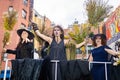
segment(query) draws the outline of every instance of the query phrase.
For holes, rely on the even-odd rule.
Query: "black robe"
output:
[[[33,55],[34,51],[34,47],[32,42],[26,42],[28,43],[24,43],[20,46],[22,47],[16,48],[16,50],[7,49],[6,53],[13,54],[17,55],[16,56],[16,59],[20,59],[29,58],[33,58],[34,54]]]

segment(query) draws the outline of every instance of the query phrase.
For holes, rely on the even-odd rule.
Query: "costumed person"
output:
[[[120,65],[120,55],[118,56],[114,56],[113,59],[113,65],[116,66]],[[115,50],[120,53],[120,43],[118,41],[116,47],[115,45]],[[117,48],[117,49],[116,50],[116,48]]]
[[[34,59],[34,47],[33,40],[34,36],[32,32],[31,32],[27,29],[26,28],[22,28],[22,29],[17,30],[17,33],[20,38],[20,40],[18,44],[16,49],[14,50],[6,49],[6,53],[16,54],[14,55],[16,55],[16,59],[15,60],[11,60],[12,65],[11,80],[39,80],[39,78],[40,74],[43,61],[41,60]]]
[[[52,38],[45,35],[39,32],[37,25],[38,24],[32,23],[33,29],[38,36],[49,43],[50,47],[50,51],[48,57],[49,55],[50,60],[54,60],[65,61],[67,60],[66,55],[65,45],[67,44],[69,40],[64,40],[64,32],[61,26],[58,25],[53,28],[52,37]],[[51,64],[50,71],[51,69],[50,74],[50,80],[55,80],[55,63],[53,62],[49,63]],[[58,69],[57,72],[57,80],[62,80],[61,77],[60,68],[59,63],[57,69]]]
[[[34,36],[33,33],[28,30],[29,29],[23,28],[25,29],[21,29],[17,30],[17,33],[20,38],[20,40],[15,50],[8,49],[4,48],[4,52],[8,53],[9,54],[15,54],[16,55],[16,59],[20,59],[29,58],[33,59],[33,55],[34,51],[32,50],[34,50],[33,41]]]
[[[119,76],[120,72],[120,55],[116,56],[114,56],[113,59],[113,65],[111,67],[111,75],[110,80],[120,80],[120,74]],[[118,43],[114,46],[116,46],[115,49],[119,54],[120,52],[120,42],[116,42]]]
[[[47,55],[49,47],[49,43],[45,41],[43,48],[41,50],[41,54],[42,58],[45,58]]]
[[[95,36],[94,34],[93,40],[93,44],[94,48],[91,52],[91,54],[89,58],[89,61],[93,61],[104,62],[109,62],[111,58],[109,58],[109,55],[115,55],[113,56],[118,55],[119,55],[119,53],[113,50],[109,47],[106,45],[107,39],[105,35],[103,34],[96,34]],[[105,77],[105,68],[104,64],[98,64],[94,63],[96,64],[93,63],[91,71],[92,72],[93,80],[106,80]],[[107,73],[108,80],[110,79],[110,77],[109,74],[110,76],[109,72],[110,74],[109,65],[107,65],[107,71],[108,75]]]

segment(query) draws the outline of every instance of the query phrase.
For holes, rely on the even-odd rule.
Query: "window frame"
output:
[[[9,6],[8,9],[9,12],[13,11],[14,7],[13,9],[13,6]]]
[[[26,7],[28,4],[28,0],[23,0],[23,3]]]
[[[22,10],[22,18],[26,19],[27,17],[27,11],[23,9]]]

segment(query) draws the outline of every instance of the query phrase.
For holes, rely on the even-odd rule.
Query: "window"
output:
[[[36,14],[33,16],[38,17],[38,15]]]
[[[26,19],[27,13],[23,8],[22,12],[22,16],[25,20]]]
[[[23,23],[21,23],[21,28],[25,27],[27,26]]]
[[[9,6],[8,11],[12,12],[11,11],[13,10],[13,6]]]
[[[23,3],[26,7],[28,3],[28,0],[23,0]]]

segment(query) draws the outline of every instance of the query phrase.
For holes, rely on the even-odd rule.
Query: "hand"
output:
[[[84,41],[86,43],[90,42],[89,41],[88,38],[85,38]]]
[[[6,48],[3,48],[2,52],[4,53],[8,50]]]
[[[23,40],[22,43],[23,43],[26,42],[24,43],[31,42],[28,38],[27,38]]]
[[[25,40],[26,43],[31,41],[27,38]]]
[[[32,25],[34,31],[39,30],[36,23],[32,23],[31,25]]]
[[[37,26],[37,24],[33,22],[32,23],[31,25],[34,26],[32,27]]]

